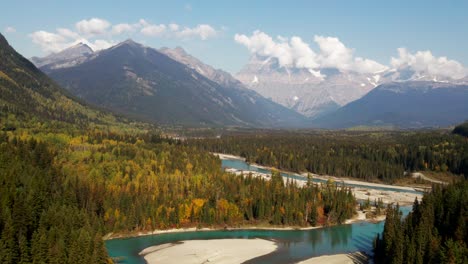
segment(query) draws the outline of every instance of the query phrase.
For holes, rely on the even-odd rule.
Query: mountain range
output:
[[[130,39],[108,49],[89,53],[89,48],[83,43],[42,59],[35,58],[33,61],[51,77],[73,94],[86,101],[113,111],[160,124],[200,126],[244,126],[267,127],[289,127],[304,124],[305,118],[299,114],[267,99],[247,88],[228,73],[213,68],[188,55],[182,48],[157,50],[140,44]]]
[[[394,69],[389,69],[373,73],[361,73],[349,70],[342,70],[335,68],[321,68],[317,70],[281,66],[277,58],[253,55],[248,63],[236,76],[241,81],[248,87],[256,91],[262,95],[273,100],[310,118],[315,119],[332,112],[362,97],[379,85],[394,82],[411,82],[415,81],[438,82],[458,84],[468,84],[468,76],[462,79],[457,80],[446,77],[431,75],[422,75],[408,68]]]
[[[393,82],[380,85],[361,98],[348,104],[334,112],[314,120],[314,126],[325,128],[345,128],[359,126],[375,126],[379,127],[390,126],[402,128],[444,127],[459,123],[468,118],[468,85],[437,82],[421,81],[411,81],[409,82]]]
[[[69,92],[63,89],[29,61],[13,49],[1,33],[0,36],[0,118],[9,127],[1,129],[10,129],[14,128],[17,122],[41,122],[45,120],[72,124],[80,126],[90,124],[108,124],[107,121],[115,121],[116,117],[108,113],[103,112],[96,109],[79,100]]]
[[[297,127],[344,128],[358,126],[387,126],[411,128],[446,126],[464,121],[468,116],[466,105],[468,77],[456,80],[445,77],[419,74],[408,68],[390,69],[370,74],[339,70],[335,68],[323,68],[317,71],[280,66],[277,59],[269,57],[253,56],[250,61],[235,77],[225,71],[211,67],[188,53],[182,47],[155,49],[127,40],[111,48],[95,52],[88,46],[82,43],[43,58],[31,58],[35,64],[74,95],[90,103],[117,112],[161,124],[199,126]]]

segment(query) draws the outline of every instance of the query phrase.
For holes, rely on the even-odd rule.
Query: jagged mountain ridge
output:
[[[317,70],[311,70],[303,68],[296,68],[281,66],[276,58],[253,55],[248,64],[235,76],[248,87],[256,91],[262,95],[275,101],[308,117],[315,118],[338,109],[343,106],[362,97],[379,85],[392,82],[427,81],[443,82],[457,84],[468,84],[468,76],[463,79],[456,79],[426,74],[417,73],[409,68],[390,69],[383,71],[367,74],[350,71],[345,71],[333,68],[321,68]]]
[[[32,57],[31,60],[36,66],[42,69],[46,73],[51,71],[55,69],[71,67],[82,63],[88,59],[92,56],[94,52],[91,47],[84,43],[81,42],[77,44],[56,53],[53,53],[47,56],[42,58],[36,57]]]
[[[0,34],[0,109],[2,110],[0,114],[0,120],[5,115],[11,114],[15,116],[15,119],[29,122],[50,121],[56,121],[70,123],[76,125],[85,125],[90,122],[97,123],[103,123],[116,120],[112,115],[98,111],[79,101],[67,91],[63,89],[37,68],[28,60],[15,51],[9,44],[2,34]]]
[[[337,109],[342,106],[354,100],[358,99],[371,90],[374,86],[371,82],[374,77],[361,75],[351,72],[342,74],[339,70],[331,68],[321,69],[321,75],[326,75],[325,80],[316,72],[306,69],[290,68],[280,66],[277,59],[257,56],[253,56],[249,63],[235,76],[248,87],[256,91],[262,95],[275,101],[308,117],[316,117]]]
[[[304,118],[299,114],[262,97],[255,92],[245,88],[226,73],[213,72],[212,80],[186,64],[177,61],[155,49],[141,45],[131,40],[127,40],[113,47],[95,53],[80,64],[62,68],[50,69],[49,75],[76,95],[93,104],[99,105],[114,111],[162,124],[250,126],[270,127],[277,126],[292,126],[303,125]]]
[[[350,103],[334,112],[314,120],[315,127],[336,128],[345,128],[359,126],[390,126],[402,128],[443,127],[456,124],[467,120],[468,116],[468,85],[437,82],[419,81],[412,81],[408,82],[393,82],[380,85],[374,89],[362,98]]]

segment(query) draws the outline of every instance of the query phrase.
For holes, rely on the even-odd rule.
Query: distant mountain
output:
[[[286,67],[281,66],[276,58],[268,57],[263,57],[254,55],[249,63],[235,76],[247,86],[264,96],[273,100],[308,117],[316,117],[335,110],[344,105],[354,100],[358,99],[371,90],[376,86],[375,82],[381,77],[378,74],[372,75],[364,75],[352,72],[342,72],[337,69],[331,68],[321,69],[320,73],[311,70]]]
[[[182,47],[177,47],[173,49],[167,48],[162,48],[158,50],[175,60],[181,63],[186,65],[200,74],[213,81],[223,86],[228,87],[237,88],[241,90],[245,90],[246,88],[240,81],[236,79],[230,74],[222,70],[214,68],[202,62],[198,59],[187,53]]]
[[[236,76],[241,81],[248,87],[280,104],[311,118],[318,118],[362,97],[379,85],[392,82],[425,81],[443,82],[457,84],[468,84],[468,76],[457,80],[451,78],[415,72],[409,68],[405,67],[366,74],[352,71],[346,71],[333,68],[323,68],[312,70],[281,66],[276,58],[253,55],[249,62]]]
[[[447,126],[456,124],[468,119],[468,85],[461,85],[439,82],[415,81],[408,82],[394,82],[380,85],[359,100],[354,101],[334,112],[314,120],[314,125],[319,127],[334,128],[342,128],[358,126],[386,126],[390,125],[402,128],[414,128]]]
[[[70,67],[83,63],[86,60],[93,54],[93,50],[87,45],[83,43],[79,43],[62,51],[57,53],[53,53],[45,57],[41,58],[36,57],[32,57],[31,60],[34,64],[42,70],[47,73],[53,70]]]
[[[91,103],[125,114],[162,124],[233,126],[275,127],[304,125],[304,118],[300,115],[261,96],[255,92],[245,88],[242,84],[226,73],[212,68],[186,53],[180,48],[175,50],[163,49],[162,52],[152,48],[146,47],[131,40],[127,40],[111,48],[94,53],[83,61],[75,65],[63,63],[67,67],[50,67],[45,69],[52,78],[68,89],[75,95]]]
[[[22,121],[23,125],[29,122],[58,121],[78,125],[86,125],[90,123],[101,124],[117,120],[109,114],[103,113],[84,104],[76,100],[70,93],[59,86],[29,61],[14,50],[8,43],[4,36],[0,34],[0,124],[11,126],[8,129],[15,126],[16,121]],[[0,126],[0,129],[5,129]]]

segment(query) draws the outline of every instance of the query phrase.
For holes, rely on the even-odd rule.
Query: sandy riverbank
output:
[[[356,253],[329,255],[316,257],[305,260],[298,263],[299,264],[344,264],[367,263],[369,258],[365,255],[359,252],[354,252]]]
[[[350,187],[356,199],[361,200],[365,200],[369,199],[371,203],[380,199],[382,199],[383,204],[397,203],[403,206],[408,205],[412,205],[417,197],[421,202],[423,195],[418,193],[403,192],[390,190],[385,190],[373,189],[376,188],[390,188],[403,191],[415,191],[415,189],[411,187],[389,185],[383,184],[373,183],[342,178],[330,176],[321,176],[314,174],[309,174],[314,178],[322,180],[332,180],[336,182],[342,182],[346,184],[359,185],[363,187]],[[307,177],[307,173],[303,173],[302,176]]]
[[[276,243],[272,241],[261,239],[216,239],[214,240],[191,240],[165,244],[151,247],[145,249],[140,253],[149,264],[158,263],[176,264],[181,263],[208,263],[228,264],[241,263],[254,258],[271,253],[277,249]]]
[[[106,240],[133,237],[145,236],[163,234],[171,233],[194,232],[204,232],[224,230],[277,230],[281,231],[304,230],[308,230],[324,228],[326,226],[310,226],[306,227],[296,226],[284,226],[286,227],[278,226],[241,226],[239,227],[230,227],[208,228],[198,228],[194,227],[188,228],[178,228],[162,230],[160,229],[156,229],[152,231],[141,232],[127,233],[109,233],[104,236],[105,241]],[[346,220],[344,224],[351,224],[364,221],[375,222],[381,221],[385,220],[385,215],[382,215],[376,218],[372,219],[367,219],[365,214],[363,211],[357,210],[357,214],[353,218]]]
[[[219,157],[221,159],[230,159],[241,160],[245,161],[245,158],[241,158],[243,157],[227,154],[219,153],[215,153],[213,152],[212,154]]]
[[[366,200],[368,199],[372,202],[382,198],[383,203],[388,204],[393,203],[397,203],[403,206],[413,204],[417,197],[420,201],[422,198],[422,194],[405,192],[401,192],[389,190],[379,190],[373,188],[390,188],[405,191],[414,191],[415,189],[411,187],[390,185],[367,182],[332,176],[325,176],[309,173],[313,178],[326,181],[328,180],[332,180],[336,182],[342,182],[346,184],[360,185],[364,187],[352,187],[352,191],[356,198],[360,200]],[[228,172],[238,175],[242,174],[246,175],[250,173],[255,177],[261,177],[268,180],[272,177],[268,174],[252,171],[243,171],[235,169],[227,169]],[[238,156],[218,153],[212,153],[223,159],[231,159],[246,160],[243,158]],[[262,166],[257,164],[250,164],[253,166],[270,170],[271,170],[276,168]],[[304,185],[307,181],[295,180],[296,184],[300,185]],[[307,178],[308,173],[302,173],[300,176]],[[295,174],[295,173],[283,171],[289,174]]]

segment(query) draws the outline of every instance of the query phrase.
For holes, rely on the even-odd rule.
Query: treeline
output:
[[[67,188],[62,184],[66,179],[53,164],[54,154],[46,144],[32,139],[25,141],[14,138],[10,140],[5,134],[0,134],[0,258],[0,263],[108,263],[108,257],[102,238],[102,224],[96,215],[88,212],[79,206],[73,194],[73,190]]]
[[[376,263],[468,263],[468,202],[468,181],[465,180],[444,188],[436,186],[431,193],[427,194],[423,197],[422,202],[415,201],[412,212],[404,219],[401,218],[401,213],[398,207],[389,206],[387,210],[387,217],[382,237],[377,236],[374,247]]]
[[[69,140],[69,152],[59,153],[57,160],[62,166],[62,172],[68,176],[70,188],[77,190],[78,200],[81,206],[101,216],[107,231],[123,231],[146,230],[191,226],[214,226],[254,224],[293,225],[301,226],[331,223],[339,223],[352,216],[355,206],[354,198],[349,190],[328,186],[323,188],[313,185],[303,188],[297,186],[291,182],[284,183],[279,174],[275,174],[270,181],[249,176],[239,177],[222,172],[219,158],[193,147],[182,145],[176,141],[155,136],[142,135],[138,137],[130,136],[118,136],[97,132]]]
[[[379,180],[390,183],[404,176],[404,171],[423,171],[428,170],[468,175],[468,141],[462,137],[443,132],[396,132],[392,133],[378,132],[324,132],[308,133],[290,132],[292,133],[233,136],[224,137],[217,139],[189,140],[187,144],[192,145],[204,150],[239,155],[246,158],[248,162],[252,162],[285,170],[299,172],[307,171],[312,173],[359,178],[370,181]]]
[[[466,137],[468,137],[468,122],[465,122],[461,124],[456,126],[451,133],[456,134]]]
[[[269,180],[248,176],[237,176],[223,172],[218,158],[206,152],[157,135],[147,134],[131,135],[91,130],[81,134],[61,131],[44,133],[36,129],[33,136],[28,130],[0,132],[0,263],[104,263],[108,261],[102,238],[103,234],[114,232],[120,233],[182,227],[215,227],[257,225],[309,226],[342,223],[354,214],[356,202],[350,190],[337,187],[333,184],[318,186],[310,183],[303,187],[286,181],[277,172]]]

